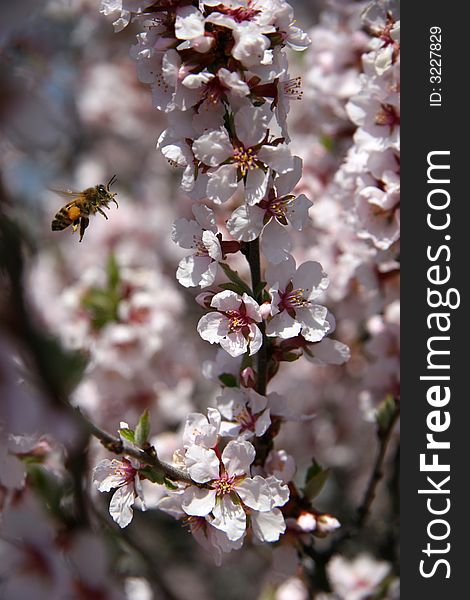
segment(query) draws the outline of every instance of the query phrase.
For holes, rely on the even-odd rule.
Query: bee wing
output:
[[[50,190],[51,191],[68,200],[76,199],[82,195],[82,191],[75,191],[68,189],[66,190],[53,188],[49,188]]]

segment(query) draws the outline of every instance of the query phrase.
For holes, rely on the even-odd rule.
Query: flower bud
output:
[[[260,313],[263,319],[263,320],[267,320],[267,319],[271,314],[271,303],[269,302],[264,302],[260,307]]]
[[[243,369],[240,375],[241,377],[241,382],[244,387],[254,389],[256,386],[256,380],[254,372],[252,368],[250,367],[246,367],[248,368]]]
[[[212,292],[201,292],[203,293],[197,295],[195,299],[198,304],[202,307],[206,309],[210,309],[212,300],[215,294]]]

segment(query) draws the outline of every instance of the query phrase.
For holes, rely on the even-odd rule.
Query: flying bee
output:
[[[114,174],[106,186],[101,184],[88,188],[81,192],[66,190],[51,190],[70,201],[57,212],[52,222],[52,231],[64,230],[71,225],[74,233],[80,226],[80,243],[82,240],[86,229],[89,223],[89,215],[99,213],[108,218],[102,207],[109,208],[109,202],[113,201],[118,208],[118,204],[115,198],[116,193],[110,192],[110,187],[117,179]]]

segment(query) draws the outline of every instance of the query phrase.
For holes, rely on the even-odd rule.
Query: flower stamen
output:
[[[213,481],[211,485],[215,489],[218,496],[222,496],[230,493],[234,491],[235,483],[235,478],[231,477],[224,476],[218,480]]]
[[[311,306],[310,301],[304,297],[306,290],[303,288],[299,288],[291,291],[286,291],[285,293],[280,295],[281,300],[278,306],[281,310],[291,311],[297,308],[306,308]]]
[[[254,169],[259,168],[256,162],[256,155],[252,148],[245,149],[243,146],[240,146],[234,149],[233,160],[237,163],[242,176],[244,178],[249,171]]]

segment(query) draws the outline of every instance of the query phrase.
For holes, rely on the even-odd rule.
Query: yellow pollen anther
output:
[[[259,167],[255,164],[256,156],[251,148],[245,149],[242,145],[234,150],[234,155],[233,155],[235,162],[237,162],[240,169],[243,177],[248,173],[248,171]]]

